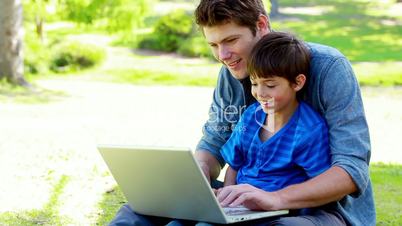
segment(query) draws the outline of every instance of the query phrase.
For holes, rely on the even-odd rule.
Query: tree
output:
[[[275,17],[279,15],[279,9],[278,0],[272,0],[270,1],[271,3],[270,17]]]
[[[22,0],[0,0],[0,79],[6,78],[6,80],[12,83],[24,86],[28,86],[28,84],[24,78],[23,49],[23,24],[22,26],[23,18],[23,13]]]

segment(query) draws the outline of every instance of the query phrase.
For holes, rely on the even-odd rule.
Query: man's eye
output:
[[[258,84],[254,83],[251,83],[251,86],[256,86]]]
[[[229,43],[231,43],[237,40],[235,39],[228,39],[227,42]]]
[[[265,85],[269,88],[275,88],[275,85]]]

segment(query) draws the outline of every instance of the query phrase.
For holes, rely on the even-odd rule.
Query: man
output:
[[[323,45],[309,44],[311,55],[310,80],[306,91],[305,100],[315,108],[327,120],[331,153],[331,167],[322,174],[303,183],[290,186],[276,192],[265,193],[265,209],[296,209],[317,207],[316,210],[332,208],[340,212],[347,225],[375,225],[375,211],[371,185],[368,168],[371,153],[368,127],[366,121],[359,87],[349,61],[335,49]],[[220,72],[210,111],[210,118],[206,123],[203,130],[204,134],[197,147],[196,157],[200,164],[206,176],[212,180],[216,179],[224,162],[219,150],[230,136],[231,130],[238,120],[243,110],[254,101],[251,96],[248,75],[246,68],[248,57],[252,48],[261,37],[270,32],[270,25],[261,0],[201,0],[195,12],[196,22],[202,29],[203,33],[215,56],[223,65]],[[248,190],[247,186],[237,186],[231,189],[233,199],[241,197],[242,202],[251,202],[259,195],[256,191]],[[302,222],[306,218],[313,223],[305,225],[328,225],[323,216],[319,215],[320,211],[315,211],[319,214],[300,217],[286,221],[290,225],[294,222]]]
[[[310,77],[304,100],[323,116],[328,123],[331,160],[331,167],[323,173],[305,182],[289,186],[276,192],[263,192],[255,190],[246,185],[237,185],[226,188],[233,200],[225,199],[225,203],[254,203],[262,197],[263,203],[258,203],[265,209],[302,209],[309,208],[309,212],[301,211],[298,216],[281,218],[272,225],[375,225],[375,211],[372,190],[368,168],[371,153],[368,127],[366,121],[359,87],[349,61],[335,49],[317,44],[309,44],[311,56],[310,63]],[[201,0],[195,12],[196,22],[201,28],[216,58],[223,64],[213,96],[213,102],[210,109],[210,117],[203,129],[204,134],[197,147],[196,156],[205,175],[214,183],[225,163],[219,150],[227,140],[245,108],[255,101],[251,95],[251,87],[246,68],[248,57],[253,46],[266,34],[270,32],[270,24],[261,0]],[[169,220],[136,215],[126,204],[120,209],[111,225],[164,225]]]

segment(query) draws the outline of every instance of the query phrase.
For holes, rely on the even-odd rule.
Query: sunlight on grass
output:
[[[98,74],[104,77],[97,77],[103,80],[117,82],[128,83],[142,85],[166,85],[189,86],[214,86],[216,83],[216,76],[210,75],[204,76],[184,74],[185,73],[173,73],[169,71],[165,72],[152,71],[142,70],[129,69],[125,70],[113,70],[102,72],[104,74]]]
[[[113,218],[118,210],[123,204],[127,202],[127,201],[122,192],[118,186],[116,186],[111,190],[107,192],[104,194],[102,199],[98,205],[100,210],[99,215],[99,217],[96,224],[99,225],[107,225]]]
[[[304,13],[285,13],[292,10],[284,11],[279,19],[273,19],[273,28],[277,30],[285,30],[294,32],[307,41],[325,44],[338,48],[352,61],[402,61],[402,29],[400,29],[402,22],[402,14],[395,15],[387,13],[394,7],[402,8],[402,2],[397,5],[390,1],[347,1],[333,0],[329,1],[317,0],[296,3],[293,1],[285,0],[280,2],[281,7],[293,7],[296,12],[298,7],[314,6],[314,8],[326,8],[330,6],[334,8],[317,15]],[[376,16],[367,12],[377,11]]]
[[[56,225],[64,225],[69,224],[70,220],[64,217],[60,217],[58,214],[59,198],[63,191],[69,180],[69,176],[63,175],[56,184],[53,189],[53,191],[47,204],[43,208],[39,210],[35,210],[19,212],[8,212],[0,214],[0,223],[8,225],[49,225],[47,226]]]
[[[401,208],[402,202],[402,165],[375,164],[375,165],[370,167],[370,172],[375,194],[375,199],[377,215],[377,225],[402,225],[402,212]]]
[[[353,64],[353,67],[359,82],[362,85],[377,86],[381,86],[386,85],[384,86],[397,85],[402,85],[402,62],[394,62],[396,63],[391,62],[375,63],[363,62],[365,63],[357,63]]]

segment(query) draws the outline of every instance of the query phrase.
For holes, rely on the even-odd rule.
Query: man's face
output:
[[[240,26],[232,22],[220,25],[207,27],[203,27],[204,34],[209,45],[210,45],[214,55],[216,59],[217,59],[226,66],[235,78],[239,79],[243,79],[248,77],[247,70],[247,61],[251,51],[254,46],[260,39],[264,34],[259,28],[255,36],[254,36],[251,31],[248,27]]]

